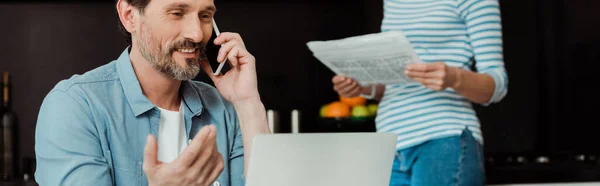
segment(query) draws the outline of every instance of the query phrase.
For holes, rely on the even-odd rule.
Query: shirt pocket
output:
[[[113,173],[114,177],[113,179],[116,185],[140,185],[141,174],[142,170],[142,162],[139,162],[134,159],[130,158],[126,156],[113,153],[111,154],[113,165]]]

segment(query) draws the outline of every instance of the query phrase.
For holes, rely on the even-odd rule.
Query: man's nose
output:
[[[197,18],[193,19],[191,19],[185,25],[183,37],[196,43],[200,43],[203,39],[203,32],[201,28],[202,24],[200,20]]]

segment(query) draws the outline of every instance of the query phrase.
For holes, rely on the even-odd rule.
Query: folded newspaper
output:
[[[406,65],[420,61],[412,46],[404,34],[399,31],[390,31],[388,32],[376,33],[345,38],[336,40],[322,41],[311,41],[307,43],[308,48],[312,51],[314,56],[337,75],[341,75],[355,79],[362,85],[371,84],[392,84],[416,82],[404,74],[404,70]]]

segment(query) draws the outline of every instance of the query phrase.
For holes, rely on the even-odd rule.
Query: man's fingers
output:
[[[236,67],[238,64],[238,57],[237,57],[240,51],[240,48],[235,46],[229,51],[229,52],[227,56],[229,62],[232,67]]]
[[[202,159],[205,161],[196,165],[195,163],[194,169],[196,169],[200,170],[198,173],[197,177],[199,182],[201,182],[205,181],[208,183],[215,180],[210,179],[210,176],[209,176],[217,165],[217,156],[220,156],[220,153],[216,152],[213,155],[212,153],[207,156],[207,159]]]
[[[187,148],[182,152],[181,156],[177,159],[179,162],[179,166],[186,167],[187,167],[191,166],[201,152],[202,148],[202,146],[205,142],[210,133],[214,130],[214,126],[210,125],[201,128],[191,142]]]
[[[197,176],[200,177],[204,177],[207,175],[207,171],[213,169],[215,165],[214,159],[215,154],[219,154],[216,145],[216,131],[213,130],[207,137],[203,144],[201,151],[198,155],[197,159],[196,160],[192,165],[192,169],[199,171]]]
[[[241,37],[238,33],[226,32],[222,32],[219,36],[215,38],[214,43],[214,44],[219,45],[223,45],[221,44],[226,43],[230,41],[236,40],[241,43],[240,44],[244,45],[243,41]]]
[[[203,149],[203,151],[190,169],[191,177],[197,178],[198,180],[197,181],[201,183],[204,181],[210,181],[208,178],[208,171],[213,169],[216,165],[215,158],[212,154],[209,149]]]
[[[224,62],[225,58],[227,57],[231,50],[231,49],[237,45],[238,41],[234,40],[227,42],[221,45],[221,46],[218,52],[217,61],[220,62]]]
[[[249,56],[249,53],[246,51],[244,43],[240,35],[236,33],[225,32],[220,34],[214,41],[214,44],[221,45],[221,47],[218,52],[217,61],[222,62],[226,59],[233,60],[231,65],[238,65],[238,58],[243,58]],[[235,48],[239,48],[236,51],[231,51]]]
[[[145,147],[144,151],[143,170],[147,171],[153,168],[158,165],[157,155],[157,151],[158,149],[156,140],[154,136],[152,135],[148,135],[147,138]]]
[[[218,153],[215,148],[216,144],[216,140],[210,140],[211,136],[215,139],[214,135],[209,135],[207,140],[203,144],[201,151],[198,155],[192,166],[188,169],[187,176],[191,178],[195,178],[199,181],[206,180],[207,175],[207,170],[215,168],[216,163],[214,160],[214,153]]]
[[[221,155],[222,154],[217,154],[217,156],[215,160],[215,165],[211,170],[210,174],[208,176],[209,183],[214,182],[220,174],[222,171],[224,167],[224,161]]]
[[[209,127],[210,130],[205,140],[204,145],[206,147],[202,147],[210,151],[217,151],[216,142],[216,129],[215,125],[209,125],[204,127]]]

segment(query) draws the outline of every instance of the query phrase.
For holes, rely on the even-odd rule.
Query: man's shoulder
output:
[[[118,80],[115,65],[111,62],[104,65],[97,67],[82,74],[76,74],[66,79],[59,81],[47,94],[44,98],[40,110],[40,115],[47,116],[43,114],[48,113],[66,115],[73,113],[86,114],[92,113],[90,108],[92,104],[97,102],[90,102],[95,98],[108,97],[104,93],[108,91],[108,86],[99,85],[96,83],[109,82]],[[75,126],[75,124],[69,126]]]
[[[97,67],[82,74],[75,74],[68,78],[63,80],[59,81],[56,85],[52,90],[53,91],[57,90],[62,91],[68,91],[77,86],[92,84],[107,82],[111,81],[115,81],[119,80],[116,68],[116,61],[112,61],[104,65]]]

